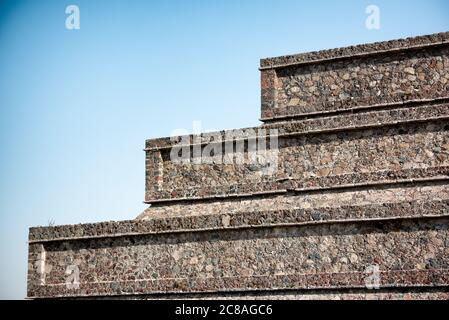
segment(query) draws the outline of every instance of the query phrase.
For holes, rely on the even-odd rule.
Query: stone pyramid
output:
[[[28,298],[77,297],[150,299],[161,298],[384,299],[449,299],[449,32],[432,35],[261,60],[261,127],[170,138],[146,140],[146,185],[145,202],[151,206],[134,220],[63,226],[30,228],[29,237]]]

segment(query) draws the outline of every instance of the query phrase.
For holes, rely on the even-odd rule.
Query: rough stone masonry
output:
[[[31,228],[29,234],[28,298],[127,298],[138,299],[171,298],[372,299],[449,299],[449,32],[432,35],[261,60],[261,127],[241,129],[242,135],[230,140],[226,131],[184,137],[146,140],[146,186],[145,201],[151,206],[132,221]],[[276,131],[276,167],[272,174],[263,174],[264,167],[255,165],[248,160],[250,151],[246,144],[240,152],[241,162],[195,161],[195,155],[183,162],[172,161],[171,151],[181,143],[182,148],[205,150],[212,144],[221,147],[228,142],[234,148],[248,131]]]

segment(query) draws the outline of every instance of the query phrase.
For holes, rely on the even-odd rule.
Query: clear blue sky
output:
[[[176,128],[192,129],[192,121],[201,120],[204,129],[236,128],[257,125],[260,109],[258,64],[260,58],[445,31],[449,31],[449,2],[445,0],[412,1],[408,0],[250,1],[239,0],[215,1],[112,1],[76,0],[0,1],[0,277],[0,298],[24,298],[26,293],[27,245],[28,226],[47,225],[50,219],[59,224],[67,224],[132,219],[144,209],[144,139],[152,137],[167,136]],[[71,4],[79,5],[82,24],[80,30],[66,30],[65,25],[65,7]],[[381,11],[381,30],[365,29],[365,8],[371,4],[378,5]]]

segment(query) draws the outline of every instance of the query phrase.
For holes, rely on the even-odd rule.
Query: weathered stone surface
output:
[[[356,288],[365,287],[366,267],[376,264],[382,271],[380,276],[382,287],[408,287],[412,285],[429,286],[445,284],[448,279],[449,259],[449,249],[445,243],[448,236],[448,218],[438,218],[419,221],[412,220],[308,226],[237,230],[222,232],[201,232],[159,235],[129,236],[80,241],[63,241],[44,243],[45,262],[43,274],[44,283],[29,294],[40,295],[131,294],[154,292],[191,292],[226,291],[271,288],[283,289]],[[80,271],[80,288],[75,290],[66,287],[66,264],[76,264]],[[30,272],[38,272],[32,266]]]
[[[222,195],[242,196],[262,192],[285,192],[290,189],[327,188],[344,185],[354,185],[373,182],[448,176],[449,172],[449,126],[447,120],[423,120],[418,125],[409,123],[387,127],[340,132],[330,132],[306,135],[287,135],[279,137],[276,174],[264,175],[262,170],[252,169],[253,163],[247,153],[243,155],[245,162],[240,164],[189,163],[185,164],[175,163],[170,160],[170,153],[168,149],[147,151],[147,188],[145,200],[150,203],[155,201],[191,198],[209,198]]]
[[[265,221],[265,216],[260,215],[261,212],[275,212],[281,210],[316,210],[358,206],[365,208],[359,212],[365,215],[364,211],[368,206],[379,205],[380,198],[385,209],[389,204],[402,203],[408,203],[417,201],[431,203],[449,199],[448,181],[442,181],[441,184],[432,182],[424,183],[410,183],[403,185],[399,184],[391,186],[381,185],[377,187],[371,186],[363,189],[359,188],[344,190],[328,190],[328,192],[309,192],[289,193],[282,195],[267,195],[255,197],[227,199],[208,201],[191,201],[156,204],[148,208],[138,219],[150,219],[176,217],[187,217],[232,214],[240,214],[244,217],[255,216]],[[421,211],[423,212],[438,212],[437,208]],[[404,209],[402,216],[411,213]],[[200,226],[202,224],[192,222],[192,224]],[[43,235],[40,229],[36,234]],[[350,215],[356,216],[353,210]],[[174,223],[167,223],[169,227]],[[357,216],[358,219],[364,216]]]
[[[257,227],[271,227],[345,222],[357,220],[362,221],[373,221],[377,220],[423,218],[449,215],[449,200],[419,201],[415,200],[404,202],[386,202],[381,205],[374,204],[331,206],[317,206],[309,209],[311,203],[305,203],[302,208],[291,203],[286,204],[286,199],[280,199],[278,208],[269,211],[269,207],[264,210],[257,211],[248,209],[242,206],[237,208],[241,211],[232,212],[229,207],[209,213],[198,211],[202,208],[211,209],[205,206],[187,206],[187,213],[176,211],[176,207],[169,212],[169,208],[161,208],[169,214],[157,216],[160,208],[150,208],[140,216],[139,220],[52,227],[37,227],[30,230],[30,243],[42,243],[54,241],[93,239],[128,236],[173,233],[234,229],[243,229]]]
[[[322,133],[327,133],[366,129],[369,128],[388,127],[403,123],[416,123],[438,119],[449,119],[449,107],[448,100],[444,99],[440,99],[433,102],[417,103],[408,103],[400,106],[398,105],[386,110],[359,110],[359,112],[352,111],[348,113],[343,112],[337,116],[323,116],[318,118],[299,120],[267,122],[262,128],[267,130],[267,136],[270,129],[277,129],[279,136],[299,135],[304,136]],[[203,145],[211,143],[214,137],[218,137],[223,142],[227,142],[226,135],[230,131],[233,137],[236,134],[234,141],[238,141],[240,133],[240,139],[245,139],[245,134],[249,131],[255,131],[259,129],[257,126],[253,128],[241,128],[238,132],[230,130],[226,131],[204,133],[200,135],[194,135],[178,137],[168,137],[146,140],[145,147],[145,151],[152,151],[169,149],[176,145],[182,141],[188,141],[188,145],[202,144]]]
[[[384,52],[391,52],[393,53],[405,50],[406,51],[414,48],[418,48],[435,45],[449,43],[449,32],[443,32],[434,34],[401,39],[347,47],[319,51],[278,57],[261,59],[261,69],[269,69],[279,67],[283,67],[291,65],[306,64],[328,60],[347,58],[362,56],[373,55]]]
[[[373,44],[313,53],[262,60],[262,119],[267,120],[285,117],[300,116],[358,108],[375,107],[381,105],[403,103],[407,101],[431,99],[449,96],[449,32],[432,37],[411,39],[397,42]]]
[[[364,287],[365,267],[375,264],[382,270],[381,281],[383,287],[407,287],[411,285],[429,286],[445,284],[449,276],[449,251],[445,244],[448,234],[448,220],[443,218],[420,221],[396,221],[372,223],[359,223],[302,227],[286,227],[240,231],[227,231],[219,234],[210,232],[125,237],[78,241],[60,241],[44,243],[45,260],[44,277],[44,283],[31,289],[30,295],[84,295],[133,294],[153,292],[181,292],[223,291],[266,288],[291,289],[331,288],[335,287],[354,288]],[[67,288],[65,280],[67,264],[76,264],[80,271],[80,288],[75,290]],[[33,266],[32,262],[30,272],[39,272]],[[280,268],[278,261],[284,263]]]

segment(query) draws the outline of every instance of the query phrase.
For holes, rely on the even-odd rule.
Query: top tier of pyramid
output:
[[[263,194],[276,194],[297,190],[363,185],[401,179],[429,178],[445,174],[448,163],[444,152],[435,153],[446,145],[444,135],[435,133],[419,141],[426,134],[446,131],[449,114],[449,32],[426,36],[266,59],[261,60],[261,118],[263,125],[259,127],[179,137],[152,139],[146,141],[146,187],[145,202],[150,203],[184,200],[216,199],[230,196],[245,197]],[[259,155],[250,148],[253,136],[267,138],[260,144],[275,153]],[[275,154],[275,161],[266,161]]]

